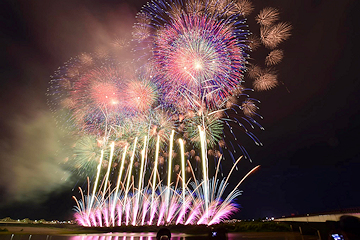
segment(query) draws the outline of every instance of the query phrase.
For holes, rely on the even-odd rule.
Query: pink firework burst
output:
[[[149,81],[145,80],[139,80],[137,81],[133,81],[128,84],[128,90],[127,88],[129,106],[136,111],[145,111],[150,109],[155,102],[157,97],[156,87],[154,84]]]
[[[154,60],[163,70],[157,77],[161,82],[161,86],[165,93],[166,100],[175,103],[182,99],[186,99],[186,102],[193,108],[199,108],[198,104],[199,100],[204,101],[208,107],[212,107],[219,106],[236,86],[241,82],[245,60],[243,49],[239,46],[239,42],[234,34],[232,25],[217,21],[207,16],[188,15],[184,15],[180,18],[173,21],[171,25],[167,25],[157,33],[156,41],[154,49]]]
[[[153,1],[152,5],[158,5],[158,7],[146,7],[141,11],[141,15],[151,16],[151,22],[137,24],[143,27],[149,26],[153,30],[147,40],[151,42],[152,63],[156,69],[162,69],[153,77],[160,88],[161,100],[180,109],[184,108],[197,110],[202,107],[216,109],[222,106],[234,88],[242,82],[247,56],[246,52],[249,48],[245,43],[248,30],[244,30],[244,21],[239,21],[239,15],[230,15],[211,11],[211,4],[204,4],[200,10],[195,6],[196,11],[188,8],[185,2],[180,2],[168,8],[160,1]],[[235,8],[234,4],[229,2],[224,10],[225,11]]]
[[[116,104],[119,104],[119,97],[118,90],[115,84],[114,83],[104,82],[94,82],[90,87],[89,91],[89,95],[95,103],[105,106],[112,107]]]
[[[79,125],[83,127],[83,129],[89,132],[98,132],[98,130],[103,129],[112,124],[116,124],[127,105],[125,101],[127,95],[126,91],[127,87],[127,83],[122,74],[117,68],[103,67],[105,68],[97,68],[82,76],[75,83],[72,91],[69,97],[72,102],[72,110]]]

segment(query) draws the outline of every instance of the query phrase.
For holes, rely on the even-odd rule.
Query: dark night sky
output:
[[[259,148],[250,142],[246,147],[255,163],[263,166],[239,188],[244,191],[238,202],[244,208],[235,216],[243,219],[317,212],[348,208],[359,207],[360,192],[358,175],[360,171],[359,148],[360,123],[359,66],[358,36],[359,22],[355,15],[356,1],[286,0],[269,1],[254,1],[257,11],[266,6],[278,7],[281,12],[281,19],[292,23],[294,28],[292,36],[283,46],[285,58],[279,67],[279,78],[284,84],[273,90],[254,97],[261,99],[260,112],[265,118],[261,123],[267,130],[255,132],[265,146]],[[71,190],[75,183],[68,178],[70,174],[59,167],[57,150],[61,149],[58,139],[63,136],[56,127],[46,103],[45,94],[50,75],[69,58],[83,52],[91,52],[94,47],[115,36],[129,36],[136,12],[146,1],[136,1],[108,0],[104,1],[86,0],[45,1],[37,0],[5,0],[0,3],[0,37],[1,45],[0,100],[1,104],[0,117],[0,217],[25,218],[65,219],[71,217],[73,203]]]

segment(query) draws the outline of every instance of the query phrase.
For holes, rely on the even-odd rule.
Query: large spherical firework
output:
[[[81,115],[79,111],[77,116],[73,114],[78,104],[72,96],[72,93],[75,91],[74,86],[81,78],[95,69],[111,64],[107,59],[100,59],[90,54],[82,53],[79,56],[72,58],[62,66],[51,76],[50,85],[47,90],[48,102],[50,109],[54,114],[57,119],[59,126],[69,128],[72,130],[76,129],[79,130],[79,126],[76,125],[77,121]]]
[[[102,134],[103,131],[107,131],[108,127],[115,124],[118,124],[123,114],[127,112],[123,110],[127,107],[126,101],[124,101],[127,97],[126,88],[127,90],[127,81],[124,76],[124,73],[120,72],[119,69],[111,67],[105,67],[103,68],[96,68],[84,75],[80,77],[78,81],[74,84],[73,90],[70,96],[74,103],[73,113],[74,113],[79,125],[82,126],[85,131],[103,135]]]
[[[127,103],[128,101],[130,107],[134,109],[136,111],[147,111],[152,107],[155,102],[157,98],[157,94],[156,87],[153,83],[148,80],[144,79],[138,79],[140,80],[136,80],[129,82],[127,92],[128,96]]]
[[[125,64],[121,67],[117,67],[112,64],[96,64],[95,60],[88,61],[91,55],[86,55],[82,54],[76,62],[68,65],[66,69],[58,72],[57,80],[51,80],[51,86],[49,89],[49,100],[52,103],[51,108],[55,112],[61,109],[67,109],[69,117],[66,121],[70,121],[75,124],[76,128],[87,133],[95,134],[102,137],[115,125],[119,125],[125,118],[132,117],[139,113],[150,109],[156,100],[157,93],[155,85],[148,80],[150,78],[145,74],[135,74],[134,70]]]
[[[173,105],[195,109],[200,107],[199,102],[211,108],[218,108],[230,93],[242,80],[247,55],[245,51],[248,47],[242,43],[248,31],[241,29],[243,22],[239,22],[237,16],[229,17],[211,12],[208,8],[213,5],[204,3],[202,11],[190,11],[186,4],[181,1],[177,4],[158,1],[153,1],[152,5],[157,6],[151,8],[145,7],[140,14],[153,17],[149,23],[141,23],[137,25],[149,26],[152,31],[150,35],[152,62],[160,70],[155,77],[161,89],[165,102]],[[199,10],[197,6],[192,7]]]

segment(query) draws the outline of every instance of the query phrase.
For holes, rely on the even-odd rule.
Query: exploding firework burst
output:
[[[253,86],[256,91],[260,91],[269,90],[277,86],[278,85],[277,74],[276,74],[272,71],[268,69],[263,71],[262,71],[258,77],[254,80],[253,85]]]
[[[127,47],[129,46],[129,45],[128,41],[124,38],[115,38],[112,42],[111,44],[114,49],[118,51],[122,50]]]
[[[173,5],[154,0],[151,4],[158,7],[146,7],[142,10],[140,16],[145,14],[152,17],[149,24],[136,24],[154,29],[148,39],[152,44],[151,52],[153,56],[151,60],[157,68],[161,69],[155,77],[163,95],[164,101],[182,109],[199,109],[201,103],[211,108],[218,108],[230,94],[233,89],[242,81],[246,60],[248,47],[245,43],[245,39],[248,32],[244,27],[244,21],[238,21],[237,15],[229,17],[218,14],[209,14],[212,3],[204,4],[201,13],[195,14],[193,10],[189,12],[184,1]],[[198,5],[194,3],[192,8],[198,9]]]
[[[255,35],[253,34],[248,37],[248,42],[249,40],[248,44],[251,50],[253,51],[257,50],[260,46],[261,44],[260,39]]]
[[[283,58],[284,55],[283,50],[277,49],[272,51],[267,55],[267,56],[265,60],[265,64],[268,66],[273,65],[275,65],[281,62]]]
[[[261,40],[264,45],[268,48],[272,49],[277,47],[280,43],[286,40],[291,36],[290,32],[292,28],[291,24],[284,22],[279,22],[281,23],[273,24],[275,25],[261,27],[260,31],[261,35]]]
[[[245,115],[250,117],[254,116],[256,111],[257,111],[258,107],[255,104],[253,100],[246,99],[242,104],[241,106],[243,111]]]
[[[252,138],[257,145],[261,145],[260,141],[244,126],[249,125],[251,130],[256,124],[262,129],[264,128],[253,118],[262,116],[256,113],[257,108],[247,94],[237,91],[242,88],[244,73],[247,67],[247,50],[256,50],[262,44],[267,46],[264,41],[254,35],[250,36],[242,16],[251,14],[254,6],[247,0],[231,1],[181,1],[171,2],[154,0],[142,8],[138,15],[138,20],[135,26],[150,30],[142,40],[136,39],[140,59],[146,56],[150,61],[152,79],[159,88],[159,102],[165,108],[170,109],[178,114],[180,122],[177,128],[180,133],[195,146],[197,137],[193,135],[195,127],[186,127],[186,123],[201,122],[203,129],[217,129],[214,139],[208,131],[209,147],[221,139],[221,129],[228,128],[235,142],[227,142],[234,154],[238,145],[244,155],[249,156],[244,148],[237,143],[238,136],[233,132],[233,123],[237,124],[246,134]],[[253,80],[253,88],[258,91],[268,90],[278,85],[277,76],[274,72],[251,63],[248,73]],[[272,12],[263,10],[257,17],[261,17],[261,29],[272,28],[279,15],[277,9],[271,8]],[[240,96],[245,96],[246,100],[239,105],[229,99]],[[270,55],[265,62],[274,65],[276,61],[274,53]],[[217,112],[211,117],[201,114],[205,112]],[[237,114],[242,112],[244,116],[234,118],[233,113]],[[181,118],[186,119],[183,123]]]
[[[248,68],[247,74],[251,79],[255,79],[259,77],[262,73],[262,71],[261,67],[255,64],[254,65],[250,65]]]
[[[290,37],[292,28],[291,24],[284,22],[278,22],[280,19],[280,12],[278,9],[271,7],[267,7],[263,9],[256,15],[255,20],[260,26],[258,30],[260,37],[259,39],[255,34],[250,35],[248,39],[252,51],[258,50],[261,44],[269,49],[277,48],[279,44],[286,40]],[[249,60],[250,63],[247,72],[247,76],[254,80],[253,84],[253,88],[258,91],[270,90],[278,85],[277,75],[274,66],[281,62],[284,55],[284,51],[280,49],[274,49],[266,57],[264,62],[267,67],[271,66],[271,69],[263,69],[263,67],[258,65],[260,61],[254,61],[254,59]],[[250,28],[253,32],[257,32]]]
[[[93,54],[82,54],[68,62],[56,72],[51,81],[48,95],[51,108],[55,113],[67,112],[64,122],[69,122],[76,130],[78,140],[70,163],[80,172],[81,168],[93,170],[97,164],[98,169],[92,192],[78,201],[76,218],[79,224],[86,226],[151,225],[173,224],[215,224],[229,217],[237,208],[233,200],[241,193],[237,188],[242,180],[227,197],[222,198],[230,175],[237,166],[236,155],[239,148],[245,157],[249,156],[237,137],[241,130],[258,145],[262,144],[251,131],[254,127],[264,128],[255,120],[261,117],[258,112],[259,101],[248,96],[253,89],[245,88],[244,74],[253,80],[253,88],[257,91],[269,90],[278,85],[277,72],[272,68],[283,59],[283,51],[275,48],[290,36],[291,25],[283,22],[276,23],[279,19],[279,11],[274,8],[264,8],[256,17],[260,38],[250,33],[243,17],[250,15],[255,8],[249,0],[208,0],[194,1],[178,0],[174,1],[152,0],[137,15],[132,34],[136,59],[129,64],[120,64],[110,57],[112,50],[98,46]],[[235,163],[229,175],[220,181],[217,176],[225,148]],[[247,52],[259,49],[261,44],[271,50],[264,62],[270,69],[252,62]],[[217,162],[215,177],[209,178],[209,155]],[[112,43],[113,50],[122,51],[129,45],[122,40]],[[103,182],[99,187],[100,172],[107,168]]]
[[[262,9],[256,18],[257,23],[258,23],[264,26],[268,26],[279,20],[279,13],[278,9],[270,7],[268,7],[263,9]]]
[[[207,116],[196,115],[193,117],[185,120],[185,129],[187,137],[193,142],[195,147],[198,148],[200,147],[200,137],[198,127],[199,125],[203,126],[206,136],[207,142],[207,147],[211,148],[215,147],[222,138],[223,134],[223,121],[219,118],[217,114],[212,114],[208,115],[205,113]]]
[[[155,85],[150,81],[146,79],[138,79],[140,80],[136,80],[129,82],[127,91],[128,97],[128,102],[130,107],[136,111],[149,111],[150,109],[154,104],[157,99],[157,90]]]
[[[172,119],[173,117],[166,111],[159,109],[157,109],[147,116],[147,121],[149,124],[149,141],[153,140],[154,144],[158,136],[160,138],[160,142],[162,143],[166,141],[167,142],[171,132],[175,127],[174,123]],[[155,145],[152,145],[152,146],[154,150]]]
[[[100,59],[93,56],[91,54],[83,53],[76,57],[69,60],[55,72],[53,76],[51,76],[50,85],[47,91],[48,100],[48,104],[51,110],[54,114],[57,119],[58,125],[62,127],[65,126],[71,130],[79,129],[79,126],[77,124],[80,117],[80,112],[78,116],[75,116],[74,111],[78,103],[72,97],[72,93],[75,89],[74,90],[75,85],[84,75],[88,74],[96,68],[100,68],[109,64],[109,61],[105,59]],[[68,114],[64,114],[65,111]],[[81,124],[80,128],[83,127]]]
[[[127,99],[127,94],[126,90],[128,84],[122,72],[116,68],[97,68],[80,77],[77,82],[74,83],[73,89],[70,94],[70,98],[74,103],[74,108],[72,109],[79,126],[80,126],[87,132],[94,133],[98,135],[103,135],[102,133],[108,131],[110,127],[120,123],[121,118],[128,106],[124,99]]]
[[[254,8],[254,7],[251,1],[247,0],[238,0],[234,2],[240,14],[244,15],[242,16],[247,16],[251,14],[253,12]]]
[[[97,139],[97,136],[86,135],[79,138],[74,145],[73,149],[73,153],[72,157],[68,160],[67,164],[77,171],[79,176],[83,177],[87,177],[90,173],[95,171],[99,161],[100,157],[100,153],[102,146],[101,140]]]

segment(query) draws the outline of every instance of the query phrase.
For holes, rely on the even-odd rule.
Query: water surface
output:
[[[6,234],[0,235],[0,240],[156,240],[156,233],[109,233],[105,234],[90,234],[68,235],[45,235],[35,234],[31,235],[27,234]],[[283,233],[227,233],[227,240],[234,240],[238,239],[243,240],[314,240],[319,239],[315,236],[303,236],[298,233],[288,232]],[[173,233],[170,240],[201,240],[212,239],[205,235],[191,235],[180,233]]]

